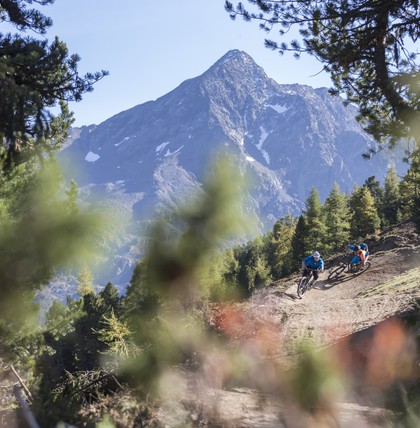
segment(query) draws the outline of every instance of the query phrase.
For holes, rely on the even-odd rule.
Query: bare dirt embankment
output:
[[[287,355],[297,338],[310,334],[325,344],[331,344],[343,337],[372,326],[390,317],[403,312],[412,310],[416,300],[420,295],[420,276],[416,270],[420,265],[420,238],[414,231],[413,224],[407,223],[383,233],[379,236],[369,241],[371,268],[364,273],[356,276],[344,274],[334,281],[327,280],[329,269],[336,267],[340,261],[346,260],[346,256],[336,256],[326,261],[326,269],[314,287],[301,300],[296,296],[298,275],[276,283],[271,287],[258,292],[250,299],[247,311],[253,319],[264,319],[278,325],[283,335],[282,349],[278,350],[278,355]],[[401,285],[393,287],[391,281],[400,276]],[[409,286],[403,286],[408,280]],[[291,343],[287,344],[292,339]]]
[[[229,322],[229,334],[237,344],[248,342],[253,346],[263,344],[267,367],[261,370],[261,376],[268,378],[282,375],[276,368],[281,367],[285,372],[300,363],[301,355],[300,345],[309,338],[319,350],[345,343],[344,356],[354,377],[352,394],[338,398],[335,402],[335,419],[308,419],[295,409],[283,391],[274,390],[279,386],[274,383],[271,387],[274,393],[261,395],[248,385],[237,388],[221,388],[210,391],[213,406],[216,402],[218,426],[235,427],[368,427],[384,427],[395,418],[396,412],[389,411],[381,390],[367,386],[364,382],[365,378],[376,376],[371,382],[382,383],[389,389],[392,382],[391,376],[399,377],[398,368],[394,363],[393,370],[398,372],[390,375],[387,367],[381,367],[381,361],[373,360],[372,351],[377,346],[396,361],[398,351],[403,352],[402,340],[398,328],[391,325],[375,336],[377,327],[396,317],[403,318],[417,308],[420,297],[420,238],[411,223],[405,223],[369,240],[371,268],[357,277],[346,273],[336,281],[327,280],[329,270],[345,260],[345,256],[339,255],[326,261],[326,270],[313,288],[301,300],[296,296],[298,274],[276,282],[265,288],[256,291],[248,301],[234,307],[240,313],[239,322]],[[229,315],[219,314],[219,323],[228,322]],[[376,366],[376,372],[370,367],[365,367],[373,362]],[[266,375],[271,369],[272,375]]]

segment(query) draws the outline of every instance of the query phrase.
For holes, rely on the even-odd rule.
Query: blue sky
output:
[[[268,76],[280,83],[300,83],[315,87],[330,86],[330,78],[324,73],[317,74],[322,68],[320,63],[307,55],[296,61],[291,54],[283,56],[264,47],[264,37],[276,39],[276,29],[268,35],[259,29],[257,23],[247,23],[240,19],[232,21],[224,9],[224,0],[126,0],[119,2],[108,0],[57,0],[53,5],[42,8],[43,13],[52,18],[55,23],[46,36],[51,39],[56,35],[67,44],[69,51],[80,55],[79,71],[83,74],[88,71],[108,70],[111,74],[96,84],[94,92],[86,94],[81,102],[69,104],[75,115],[75,126],[98,124],[118,113],[145,102],[156,99],[174,89],[185,80],[202,74],[230,49],[238,49],[247,52],[266,72]]]

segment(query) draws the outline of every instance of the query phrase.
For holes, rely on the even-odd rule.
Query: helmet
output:
[[[315,251],[312,256],[315,258],[319,258],[320,257],[320,253],[317,251]]]
[[[354,251],[358,252],[361,248],[359,245],[355,245],[354,247]]]

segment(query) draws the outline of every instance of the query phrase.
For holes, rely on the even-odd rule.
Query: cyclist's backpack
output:
[[[367,252],[368,252],[368,248],[367,244],[363,243],[361,243],[360,246],[361,249]]]

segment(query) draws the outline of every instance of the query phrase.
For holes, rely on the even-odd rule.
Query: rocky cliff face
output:
[[[164,210],[180,203],[185,195],[199,189],[208,165],[216,153],[227,149],[234,157],[237,168],[252,177],[254,185],[247,196],[247,209],[259,217],[261,231],[267,231],[278,218],[287,213],[299,214],[312,187],[318,187],[322,199],[326,198],[335,180],[343,191],[350,191],[355,184],[362,184],[367,177],[374,175],[381,180],[384,176],[391,157],[377,156],[364,161],[360,156],[375,144],[355,121],[356,108],[350,106],[345,108],[340,98],[330,96],[326,88],[315,89],[300,85],[282,85],[267,77],[264,71],[244,52],[233,50],[226,54],[202,75],[184,82],[177,88],[160,98],[137,106],[116,115],[98,125],[79,129],[76,137],[59,155],[63,163],[71,162],[72,167],[67,175],[78,182],[84,198],[96,196],[123,211],[136,222],[147,222],[154,212]],[[120,249],[118,261],[125,260],[126,266],[117,268],[125,275],[108,278],[117,283],[127,282],[129,269],[141,252],[134,255],[129,244],[134,236],[123,240],[125,250]]]

